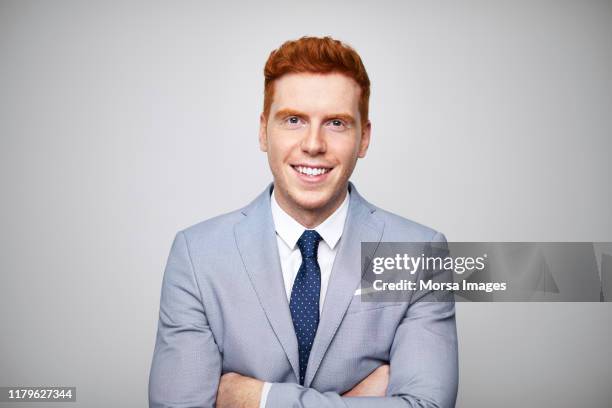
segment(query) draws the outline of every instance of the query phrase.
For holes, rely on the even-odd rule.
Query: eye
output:
[[[282,120],[282,125],[287,128],[291,129],[295,129],[300,127],[303,125],[303,121],[300,117],[296,116],[289,116]]]
[[[327,122],[328,127],[335,131],[344,131],[348,127],[344,120],[338,119],[333,119]]]

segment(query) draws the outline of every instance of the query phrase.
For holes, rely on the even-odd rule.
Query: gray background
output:
[[[454,241],[612,241],[612,163],[612,3],[603,1],[560,1],[286,2],[173,2],[1,1],[0,6],[0,174],[2,197],[0,212],[0,385],[74,385],[78,388],[77,407],[145,406],[163,268],[175,232],[198,221],[243,206],[264,188],[271,177],[264,154],[258,151],[257,130],[263,87],[262,67],[270,51],[285,40],[305,35],[330,34],[351,44],[360,52],[373,82],[371,104],[373,138],[368,157],[359,163],[352,181],[375,204],[440,230]],[[459,304],[460,374],[459,407],[608,407],[612,405],[612,304]]]

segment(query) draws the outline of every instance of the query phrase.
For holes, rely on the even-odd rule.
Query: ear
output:
[[[371,122],[368,120],[366,124],[363,127],[361,133],[361,137],[358,155],[359,158],[364,158],[368,149],[370,143],[371,129]]]
[[[265,116],[264,113],[261,113],[260,118],[259,139],[260,150],[264,152],[267,152],[267,121]]]

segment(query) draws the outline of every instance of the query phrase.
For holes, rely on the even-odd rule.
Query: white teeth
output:
[[[316,176],[327,172],[330,170],[323,168],[315,168],[300,166],[296,166],[295,168],[298,172],[311,176]]]

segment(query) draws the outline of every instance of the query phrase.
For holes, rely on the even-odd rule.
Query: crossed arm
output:
[[[152,408],[172,407],[179,408],[212,407],[258,407],[263,381],[233,373],[221,374],[222,358],[209,326],[184,235],[179,232],[174,242],[163,279],[158,330],[149,383],[149,403]],[[427,407],[431,408],[454,407],[458,380],[457,345],[454,302],[427,302],[428,293],[415,293],[421,300],[410,305],[397,329],[391,346],[389,367],[376,370],[354,388],[343,395],[333,392],[321,392],[292,383],[273,383],[268,394],[266,407],[327,408],[354,408],[367,407],[388,408]]]
[[[259,408],[261,394],[264,383],[262,381],[235,373],[226,373],[221,377],[218,391],[216,405],[217,408]],[[382,365],[375,370],[352,389],[343,395],[343,397],[384,397],[387,387],[389,379],[389,365]]]
[[[390,355],[390,364],[381,366],[344,395],[331,392],[323,393],[311,388],[306,388],[297,384],[277,383],[273,384],[268,395],[266,407],[327,408],[409,408],[445,408],[454,407],[458,383],[458,368],[456,335],[454,317],[454,304],[439,302],[420,302],[412,306],[413,312],[409,312],[397,329]],[[221,377],[217,398],[217,406],[221,408],[232,407],[257,408],[263,382],[233,373],[227,373]],[[421,309],[418,313],[415,309]]]

